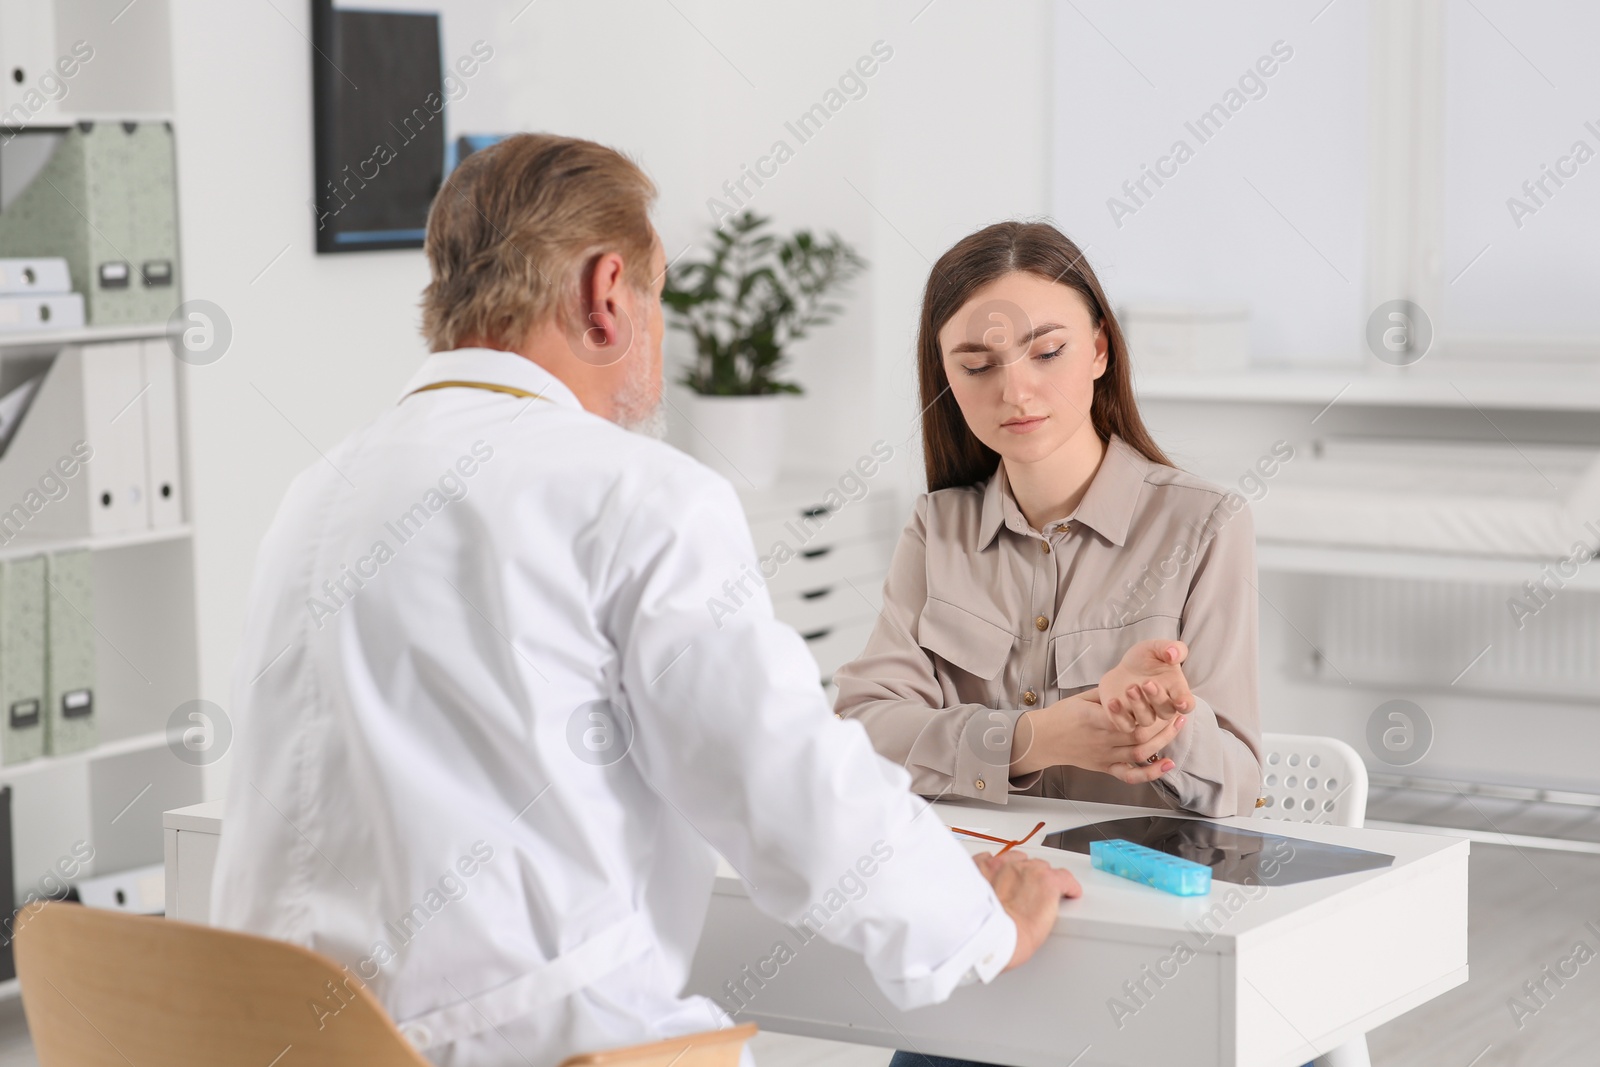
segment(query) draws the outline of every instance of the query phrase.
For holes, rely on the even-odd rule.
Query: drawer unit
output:
[[[860,585],[859,577],[874,576],[874,584],[881,584],[892,552],[892,543],[882,537],[831,545],[820,545],[804,549],[780,565],[768,583],[769,594],[776,600],[789,595],[824,590],[843,583],[843,579],[848,578]]]
[[[864,616],[876,617],[882,606],[882,571],[848,576],[817,588],[773,597],[775,613],[779,619],[793,627],[803,635]]]
[[[875,617],[868,616],[843,624],[817,631],[807,638],[808,647],[817,661],[822,685],[831,683],[834,672],[860,655],[875,624]]]
[[[866,507],[864,502],[861,506],[852,505],[833,512],[821,505],[797,505],[778,515],[750,516],[752,537],[759,557],[768,557],[782,544],[794,551],[863,539],[879,533],[882,529],[874,509]]]
[[[776,568],[766,582],[777,618],[795,628],[805,639],[820,668],[820,679],[826,687],[836,669],[860,655],[881,611],[882,586],[895,543],[896,516],[892,495],[877,488],[854,500],[845,499],[834,479],[801,476],[789,479],[762,493],[741,493],[758,558],[768,562],[764,570]]]

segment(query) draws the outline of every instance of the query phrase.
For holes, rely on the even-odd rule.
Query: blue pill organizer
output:
[[[1210,890],[1212,873],[1210,867],[1121,839],[1095,840],[1090,843],[1091,864],[1095,868],[1175,895],[1186,896],[1207,895]]]

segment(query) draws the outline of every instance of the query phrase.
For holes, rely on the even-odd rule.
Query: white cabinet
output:
[[[833,480],[823,475],[787,477],[771,490],[741,493],[762,571],[778,618],[801,632],[817,661],[822,683],[827,686],[835,670],[861,653],[881,608],[881,588],[899,528],[891,492],[857,479]]]
[[[164,812],[163,824],[165,879],[165,913],[168,918],[200,924],[209,924],[210,894],[219,847],[224,801],[217,799]]]

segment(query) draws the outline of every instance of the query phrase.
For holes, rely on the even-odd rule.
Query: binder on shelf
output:
[[[146,491],[145,407],[140,395],[145,383],[140,341],[64,346],[52,360],[0,461],[0,546],[17,541],[125,534],[149,529],[150,517]]]
[[[83,328],[85,321],[83,296],[76,293],[54,294],[0,294],[0,333],[11,332]]]
[[[37,258],[0,258],[0,294],[64,294],[73,291],[67,261],[60,257],[41,257]]]
[[[98,738],[98,718],[95,713],[96,662],[91,555],[87,548],[52,554],[49,558],[46,597],[46,677],[45,752],[50,755],[61,755],[94,747]]]
[[[110,874],[82,879],[73,884],[78,899],[84,906],[137,914],[158,915],[165,911],[165,867],[164,862]]]
[[[58,72],[55,66],[58,59],[55,3],[42,3],[37,0],[4,0],[0,5],[0,69],[6,76],[0,80],[0,106],[10,123],[36,124],[59,120],[60,102],[68,98],[68,92],[47,94],[41,90],[49,87],[49,79]]]
[[[0,788],[0,917],[12,919],[17,909],[15,890],[15,861],[13,847],[12,818],[12,788],[8,785]],[[13,949],[14,925],[7,925],[4,931],[0,933],[0,981],[8,981],[16,977]]]
[[[45,595],[46,560],[42,555],[0,562],[0,717],[0,763],[11,765],[44,755],[45,647]]]
[[[0,458],[9,443],[12,434],[20,423],[27,408],[42,379],[42,375],[35,375],[12,388],[0,398]]]
[[[92,326],[165,322],[178,305],[180,291],[172,130],[166,122],[81,122],[67,131],[26,129],[0,145],[0,150],[39,165],[36,173],[0,213],[0,246],[17,256],[62,256],[67,262],[72,290],[83,294],[87,320]]]
[[[164,528],[179,525],[183,522],[184,507],[180,475],[178,416],[176,394],[176,360],[166,340],[145,340],[142,345],[144,424],[146,433],[147,497],[149,502],[150,528]]]

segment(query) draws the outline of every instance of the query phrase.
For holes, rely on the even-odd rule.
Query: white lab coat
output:
[[[509,353],[472,348],[430,356],[404,391],[447,379],[499,383],[542,394],[537,400],[459,386],[409,395],[296,478],[260,548],[230,712],[240,724],[211,906],[216,923],[292,941],[329,955],[375,994],[413,1042],[440,1065],[555,1064],[567,1055],[725,1025],[729,1014],[709,999],[680,996],[709,902],[716,849],[746,878],[759,908],[790,923],[808,915],[825,938],[862,953],[883,992],[903,1008],[941,1002],[961,983],[992,978],[1012,955],[1017,931],[963,849],[908,790],[908,774],[875,754],[860,726],[831,715],[803,640],[775,619],[762,589],[731,616],[714,619],[707,602],[757,565],[750,532],[729,483],[675,450],[585,412],[569,389],[531,362]],[[307,1007],[329,1028],[348,994],[320,990]]]

